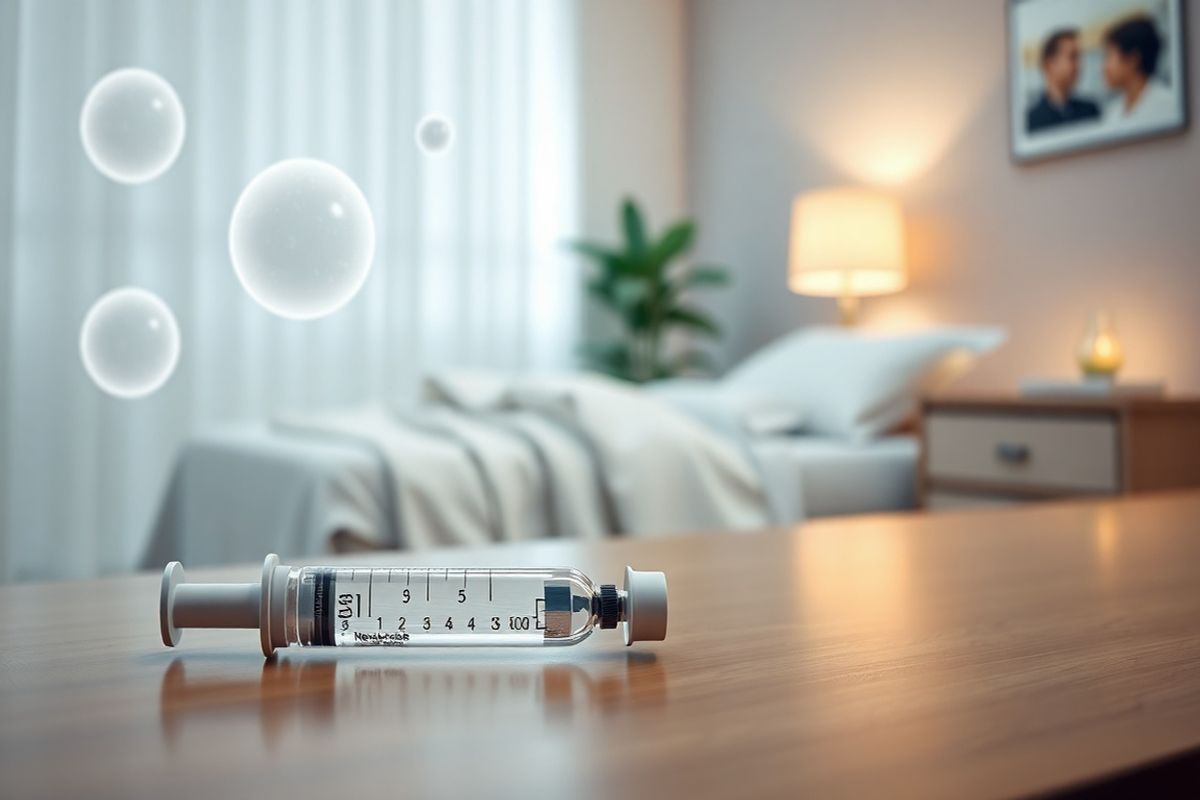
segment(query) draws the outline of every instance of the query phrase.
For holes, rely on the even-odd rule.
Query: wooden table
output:
[[[156,574],[90,582],[9,586],[0,591],[0,791],[4,797],[424,797],[434,795],[499,797],[1006,796],[1195,776],[1200,746],[1200,494],[922,515],[894,515],[814,522],[797,530],[582,544],[557,542],[470,553],[437,553],[401,558],[412,565],[568,564],[617,583],[624,564],[667,570],[671,594],[669,640],[625,649],[617,631],[601,631],[578,647],[526,650],[289,651],[264,663],[254,631],[189,631],[179,649],[165,649],[158,637]],[[192,578],[253,580],[257,566],[191,574]],[[364,564],[397,563],[394,556],[355,559]]]

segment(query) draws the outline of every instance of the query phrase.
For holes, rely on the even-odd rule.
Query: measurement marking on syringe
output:
[[[373,579],[374,569],[369,570],[368,602],[368,617],[372,616]]]
[[[489,602],[491,602],[493,598],[492,597],[492,570],[490,569],[488,570],[489,586]]]
[[[427,579],[426,584],[426,601],[429,602],[430,598],[430,584],[431,570],[426,570],[426,575]]]

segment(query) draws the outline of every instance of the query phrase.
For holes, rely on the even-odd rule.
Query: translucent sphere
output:
[[[427,155],[438,155],[447,152],[450,148],[454,139],[454,128],[449,120],[439,115],[431,114],[422,118],[418,123],[415,130],[415,139],[420,150]]]
[[[80,133],[85,152],[95,167],[108,178],[124,184],[140,184],[156,178],[170,168],[179,154],[185,138],[185,116],[183,107],[172,86],[158,74],[139,68],[124,68],[108,73],[95,84],[85,99],[80,118]]]
[[[173,373],[180,354],[180,334],[175,318],[170,308],[154,293],[135,287],[124,287],[106,293],[93,304],[83,322],[80,337],[81,356],[86,371],[98,387],[111,395],[122,398],[136,398],[151,394],[163,385]]]
[[[274,164],[256,176],[242,192],[233,211],[229,232],[229,246],[234,269],[243,287],[257,303],[277,315],[292,319],[315,319],[336,311],[356,295],[368,276],[375,250],[375,229],[371,211],[359,187],[345,173],[325,162],[309,159],[291,159]]]

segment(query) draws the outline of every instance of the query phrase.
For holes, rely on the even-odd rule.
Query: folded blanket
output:
[[[519,409],[544,416],[571,430],[594,455],[620,532],[635,535],[688,530],[762,527],[771,521],[766,490],[755,466],[739,443],[707,428],[681,412],[636,387],[596,375],[582,374],[512,376],[501,373],[443,372],[428,377],[424,394],[429,402],[449,404],[460,410],[476,412]]]
[[[679,531],[761,527],[778,518],[753,460],[739,442],[714,431],[647,392],[609,379],[590,375],[513,376],[500,373],[443,372],[426,379],[423,408],[403,413],[376,405],[315,414],[285,414],[276,419],[277,430],[355,442],[376,455],[387,490],[384,514],[391,524],[387,530],[355,531],[357,538],[374,547],[419,548],[546,537],[595,538],[614,533],[646,535]]]
[[[355,532],[364,542],[380,547],[426,548],[439,545],[478,544],[501,539],[499,516],[489,501],[488,490],[469,452],[453,439],[403,423],[383,407],[369,406],[315,414],[288,414],[277,416],[275,428],[287,431],[353,440],[374,452],[385,475],[384,485],[388,488],[386,515],[394,526],[389,530]]]

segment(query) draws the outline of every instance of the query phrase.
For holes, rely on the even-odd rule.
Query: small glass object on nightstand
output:
[[[1123,353],[1117,338],[1112,313],[1106,309],[1096,309],[1090,313],[1087,327],[1079,345],[1078,354],[1079,364],[1087,380],[1113,381],[1124,361]]]

